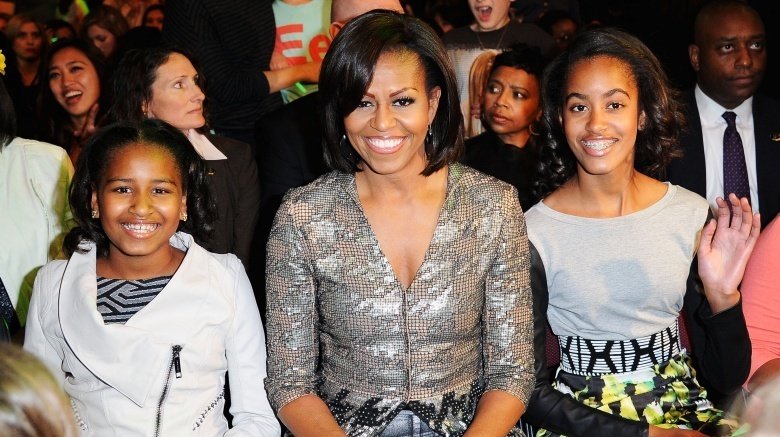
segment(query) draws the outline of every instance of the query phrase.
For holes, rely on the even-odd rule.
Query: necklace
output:
[[[497,44],[493,50],[498,50],[502,47],[502,43],[505,36],[509,27],[510,22],[506,22],[508,23],[505,25]],[[482,51],[486,50],[486,49],[479,35],[481,33],[478,29],[474,31],[474,32],[478,42],[479,46]]]

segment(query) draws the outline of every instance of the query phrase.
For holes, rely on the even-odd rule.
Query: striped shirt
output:
[[[113,279],[101,277],[97,277],[97,308],[103,318],[104,324],[124,324],[134,315],[142,309],[160,293],[173,276],[162,276],[156,278],[136,280]]]

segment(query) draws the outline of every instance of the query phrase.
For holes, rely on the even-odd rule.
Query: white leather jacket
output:
[[[123,325],[105,324],[96,306],[96,250],[72,255],[69,261],[53,261],[41,269],[35,283],[24,347],[43,360],[61,381],[71,400],[81,436],[279,436],[280,427],[269,405],[263,383],[266,373],[264,332],[251,287],[240,261],[233,255],[214,255],[194,243],[190,235],[178,233],[171,238],[171,245],[188,251],[180,267],[161,293]],[[223,415],[225,372],[230,374],[229,383],[234,428],[230,429]]]

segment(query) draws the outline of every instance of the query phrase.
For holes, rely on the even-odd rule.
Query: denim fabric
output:
[[[391,422],[385,429],[380,437],[436,437],[439,435],[432,430],[429,426],[410,410],[402,410]]]

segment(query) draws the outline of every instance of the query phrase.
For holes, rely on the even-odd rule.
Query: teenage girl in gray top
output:
[[[546,430],[538,435],[697,435],[727,432],[731,429],[721,412],[713,408],[690,363],[692,358],[703,380],[711,382],[714,390],[725,393],[737,389],[747,375],[750,353],[738,286],[759,232],[759,216],[752,214],[748,201],[729,194],[728,200],[719,199],[716,219],[708,220],[709,209],[706,200],[682,188],[653,179],[675,155],[676,137],[682,118],[658,61],[638,39],[616,30],[598,29],[584,33],[548,67],[543,85],[543,176],[538,186],[542,200],[526,214],[529,237],[539,256],[532,274],[535,304],[541,315],[545,314],[561,348],[561,362],[551,390],[544,371],[537,373],[538,383],[525,418]],[[677,320],[684,303],[690,316],[689,326],[694,344],[693,357],[680,347]],[[544,321],[537,320],[537,370],[544,370]],[[696,290],[686,287],[695,255],[703,289]]]

